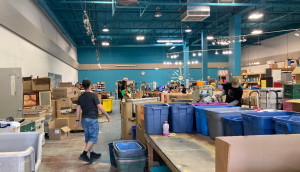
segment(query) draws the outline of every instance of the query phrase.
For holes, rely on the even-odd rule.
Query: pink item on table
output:
[[[217,106],[224,105],[228,105],[228,103],[222,103],[212,102],[210,103],[191,103],[192,105],[197,106]]]

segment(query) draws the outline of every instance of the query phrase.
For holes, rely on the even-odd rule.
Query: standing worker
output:
[[[86,144],[85,148],[83,152],[80,156],[79,159],[85,161],[89,163],[95,162],[96,160],[100,159],[101,155],[100,153],[95,153],[92,149],[93,145],[97,143],[98,139],[99,130],[98,115],[98,109],[105,115],[109,123],[110,117],[102,105],[101,105],[97,95],[91,92],[92,85],[90,80],[83,80],[82,84],[85,90],[85,92],[80,96],[78,100],[77,111],[77,115],[76,122],[74,126],[75,129],[78,128],[80,119],[80,112],[82,109],[82,116],[81,123],[83,130],[84,128],[85,136],[85,140]],[[90,153],[90,157],[89,158],[87,154],[88,152]]]
[[[222,84],[224,90],[220,95],[216,95],[218,98],[223,96],[226,95],[226,101],[224,101],[230,104],[228,105],[237,106],[241,106],[242,104],[242,100],[243,90],[240,86],[239,83],[239,79],[237,78],[233,78],[231,83]]]

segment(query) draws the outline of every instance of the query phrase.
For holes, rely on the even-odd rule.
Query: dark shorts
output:
[[[85,142],[91,142],[95,144],[97,143],[98,139],[99,130],[99,126],[98,119],[82,118],[81,123],[83,130],[84,128],[85,136]]]

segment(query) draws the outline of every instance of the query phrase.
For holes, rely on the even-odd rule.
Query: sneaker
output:
[[[94,152],[92,152],[91,151],[90,156],[91,161],[95,162],[96,161],[99,159],[100,159],[101,155],[101,153],[98,154]]]
[[[79,160],[81,160],[87,162],[91,164],[93,162],[87,155],[81,154],[79,158]]]

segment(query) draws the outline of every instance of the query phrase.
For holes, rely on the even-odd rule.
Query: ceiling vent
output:
[[[195,22],[202,21],[209,17],[210,15],[210,7],[208,6],[192,6],[186,5],[188,6],[184,6],[181,10],[181,21],[186,22]],[[186,3],[205,3],[208,1],[202,0],[186,0]]]

